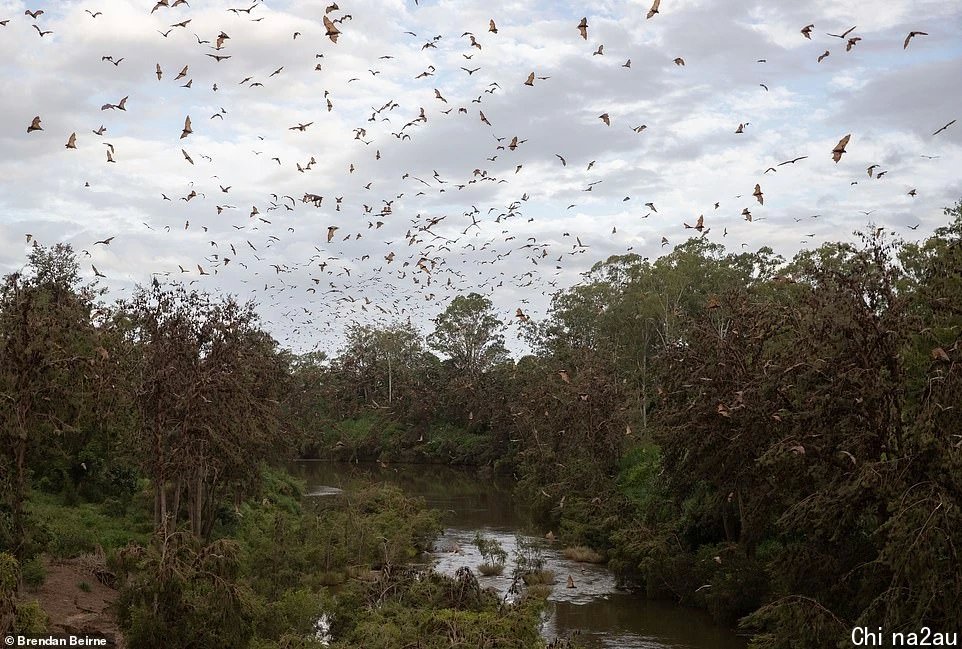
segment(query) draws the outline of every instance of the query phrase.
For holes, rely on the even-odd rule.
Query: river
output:
[[[472,541],[477,532],[499,541],[508,553],[508,566],[503,576],[479,577],[481,584],[505,592],[510,582],[511,561],[518,536],[537,542],[542,546],[547,569],[554,571],[557,577],[541,632],[546,638],[565,637],[577,631],[584,646],[594,649],[745,649],[747,640],[731,630],[714,624],[705,612],[675,605],[669,602],[657,602],[617,590],[613,576],[604,566],[569,561],[562,556],[560,545],[544,540],[547,530],[538,528],[529,513],[513,496],[511,479],[481,475],[473,469],[431,465],[398,465],[358,464],[306,461],[294,463],[290,470],[307,482],[308,493],[321,497],[347,492],[374,481],[397,485],[410,495],[424,498],[428,506],[442,512],[445,529],[443,535],[437,539],[431,559],[436,570],[450,575],[460,566],[478,567],[482,560]],[[568,575],[572,580],[575,588],[567,588]]]

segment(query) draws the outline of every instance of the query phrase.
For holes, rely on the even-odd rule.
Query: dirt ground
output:
[[[50,618],[48,631],[55,633],[84,634],[103,636],[114,643],[109,646],[124,648],[124,643],[110,607],[116,599],[118,592],[102,583],[88,564],[79,560],[52,560],[46,559],[47,578],[39,588],[28,588],[24,594],[26,599],[37,599]],[[89,593],[80,587],[83,582],[89,585]]]

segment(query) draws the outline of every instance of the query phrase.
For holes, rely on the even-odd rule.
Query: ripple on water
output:
[[[540,546],[545,562],[545,569],[555,572],[556,582],[548,599],[549,605],[541,633],[547,638],[564,636],[576,629],[582,646],[592,649],[743,649],[746,641],[713,625],[703,611],[682,609],[671,603],[646,600],[617,589],[614,575],[605,566],[577,562],[564,558],[562,546],[537,537],[521,537]],[[436,542],[431,556],[435,570],[452,576],[459,567],[470,567],[483,587],[491,587],[505,597],[510,587],[517,537],[511,531],[489,528],[479,530],[485,537],[497,540],[509,556],[503,575],[497,576],[481,576],[476,569],[484,561],[474,544],[475,530],[448,528]],[[570,574],[576,587],[570,589],[565,585]]]
[[[611,572],[599,565],[575,562],[562,557],[560,545],[539,538],[524,536],[523,538],[536,544],[541,549],[545,564],[544,569],[554,572],[557,582],[548,601],[584,604],[606,595],[617,592],[614,578]],[[475,530],[447,529],[442,537],[436,542],[433,556],[435,569],[442,573],[452,575],[460,567],[468,567],[477,573],[477,567],[484,561],[474,543]],[[514,555],[517,548],[517,536],[511,532],[483,527],[480,531],[486,538],[497,540],[508,554],[508,560],[503,574],[499,576],[478,576],[479,582],[483,587],[495,588],[502,595],[506,594],[511,584],[511,573],[514,566]],[[575,587],[567,588],[566,583],[568,576],[572,577]],[[456,547],[458,551],[450,551]]]
[[[343,490],[339,488],[331,486],[325,486],[324,485],[312,487],[311,490],[306,495],[310,497],[315,497],[334,496],[342,494]]]
[[[592,649],[745,649],[746,640],[727,629],[713,624],[706,612],[682,608],[672,603],[654,601],[617,591],[613,575],[603,566],[579,563],[563,558],[560,544],[549,544],[543,537],[524,535],[542,546],[547,569],[555,572],[557,581],[551,596],[542,629],[543,636],[550,638],[577,633],[583,646]],[[512,485],[465,469],[419,465],[385,470],[374,464],[363,466],[318,462],[297,463],[293,470],[307,479],[311,495],[330,496],[342,493],[341,489],[327,485],[338,484],[349,492],[374,480],[398,485],[411,495],[424,497],[428,506],[445,513],[451,527],[438,539],[430,559],[439,572],[452,575],[459,567],[466,566],[476,573],[482,559],[473,542],[476,530],[499,541],[509,556],[503,576],[479,577],[480,585],[493,588],[503,595],[510,588],[517,529],[534,532],[512,493]],[[568,574],[573,578],[575,588],[566,588]],[[459,548],[457,552],[441,551],[445,548]]]

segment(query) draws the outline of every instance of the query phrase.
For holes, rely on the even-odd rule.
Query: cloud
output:
[[[336,347],[347,322],[402,319],[426,328],[454,293],[475,290],[490,295],[505,321],[519,305],[536,318],[544,313],[553,291],[576,282],[594,262],[629,250],[654,258],[692,233],[682,226],[704,213],[711,237],[736,250],[770,245],[785,256],[825,240],[846,239],[869,220],[895,228],[922,223],[915,237],[942,224],[941,208],[962,195],[962,125],[932,137],[934,130],[960,115],[962,49],[955,32],[962,10],[957,3],[899,0],[868,6],[858,0],[730,3],[723,0],[665,0],[658,17],[645,19],[649,2],[604,0],[588,11],[589,37],[582,41],[575,26],[587,10],[575,3],[367,0],[344,2],[337,45],[325,37],[320,18],[327,3],[312,0],[260,3],[249,14],[228,12],[236,3],[221,0],[149,13],[152,2],[125,0],[100,3],[103,16],[90,18],[95,2],[56,2],[36,23],[54,33],[40,38],[21,1],[0,0],[0,82],[0,272],[22,266],[29,232],[45,244],[68,240],[80,252],[85,274],[95,263],[116,297],[159,272],[259,301],[264,320],[279,339],[296,350]],[[845,133],[853,133],[849,151],[837,165],[830,150]],[[836,34],[854,25],[861,39],[849,53]],[[207,56],[221,30],[228,34],[221,63]],[[889,171],[881,180],[868,177],[865,168],[874,162]],[[45,130],[27,135],[25,126],[39,113]],[[927,31],[903,51],[902,42],[909,30]],[[186,115],[192,117],[194,135],[178,139]],[[128,95],[127,111],[100,110]],[[300,201],[307,192],[325,197],[320,207]],[[760,207],[750,194],[760,182],[767,200]],[[63,148],[71,132],[77,132],[78,150]],[[522,84],[531,71],[540,77],[532,88]],[[749,224],[740,215],[745,206],[757,217]],[[109,249],[91,243],[116,235]],[[815,22],[812,41],[798,32]],[[107,143],[114,145],[114,165],[106,161]],[[513,152],[506,147],[515,136],[524,141]],[[289,127],[313,121],[303,133]],[[340,228],[328,244],[328,225]],[[197,263],[213,275],[198,277]]]

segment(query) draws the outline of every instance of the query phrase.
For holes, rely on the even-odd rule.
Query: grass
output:
[[[504,568],[504,563],[494,563],[486,562],[479,565],[478,568],[479,573],[484,576],[491,576],[502,575]]]
[[[552,586],[544,584],[536,584],[528,587],[526,591],[526,596],[539,600],[545,600],[550,596],[553,590]]]
[[[538,570],[529,572],[523,575],[522,579],[527,586],[548,586],[556,583],[556,576],[554,571],[548,570]]]
[[[152,530],[152,523],[149,519],[146,511],[140,511],[133,505],[119,515],[114,506],[108,514],[103,503],[83,503],[66,505],[60,496],[34,490],[30,497],[29,510],[35,522],[45,531],[48,538],[47,550],[51,555],[61,558],[72,558],[84,553],[93,551],[99,546],[108,552],[124,546],[131,542],[147,544]]]
[[[604,556],[588,547],[584,546],[574,546],[565,548],[562,553],[565,558],[573,561],[585,563],[595,563],[597,564],[604,563]]]

